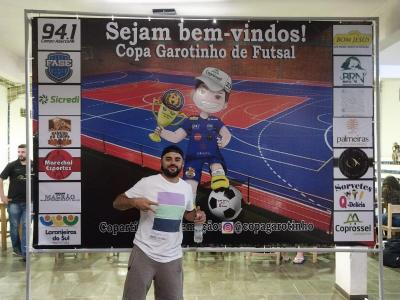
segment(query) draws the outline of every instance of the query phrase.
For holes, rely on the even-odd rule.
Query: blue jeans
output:
[[[12,245],[14,252],[21,254],[24,258],[26,255],[26,203],[14,203],[10,201],[7,207],[9,217],[10,227],[10,234]],[[19,229],[20,224],[22,228],[21,238],[19,235]]]
[[[400,214],[393,214],[392,217],[392,226],[396,227],[400,227]],[[383,214],[382,215],[382,223],[383,225],[387,225],[388,217],[386,213],[385,213]]]

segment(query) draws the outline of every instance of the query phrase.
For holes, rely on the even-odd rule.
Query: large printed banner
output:
[[[35,126],[37,133],[37,156],[39,171],[39,199],[35,206],[37,216],[34,239],[34,247],[126,248],[131,246],[138,224],[139,213],[133,209],[122,212],[114,209],[112,203],[116,196],[126,191],[143,177],[159,172],[161,151],[166,145],[177,144],[185,151],[185,165],[181,175],[191,183],[197,195],[196,202],[207,214],[207,221],[203,227],[204,239],[202,244],[193,243],[193,224],[183,222],[184,246],[251,246],[331,244],[341,242],[372,243],[374,239],[374,65],[373,22],[234,20],[222,20],[215,23],[210,20],[147,19],[133,18],[129,19],[107,18],[37,18],[33,20]]]

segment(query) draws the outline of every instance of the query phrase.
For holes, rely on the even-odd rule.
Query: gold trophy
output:
[[[158,126],[162,128],[171,125],[177,125],[183,121],[187,116],[182,112],[180,112],[184,105],[184,97],[180,91],[173,89],[165,91],[161,98],[161,102],[159,99],[154,99],[152,106],[152,111],[155,118]],[[152,133],[148,135],[150,139],[155,142],[160,142],[161,140],[160,136],[156,130]],[[159,106],[157,113],[156,111],[156,106]],[[177,118],[176,122],[173,121]]]

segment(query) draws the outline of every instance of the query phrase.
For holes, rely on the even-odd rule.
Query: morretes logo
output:
[[[65,53],[58,52],[56,53],[50,53],[45,61],[46,70],[45,71],[48,78],[58,83],[63,82],[67,80],[71,77],[73,72],[72,67],[72,60],[69,54]]]

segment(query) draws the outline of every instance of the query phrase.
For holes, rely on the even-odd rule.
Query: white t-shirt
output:
[[[169,182],[160,174],[143,178],[124,194],[129,198],[146,198],[160,204],[154,207],[157,212],[147,211],[149,212],[140,211],[140,218],[138,230],[135,235],[134,244],[136,245],[153,260],[164,263],[177,259],[183,256],[181,246],[183,234],[182,233],[182,220],[185,210],[188,211],[194,210],[192,190],[190,185],[181,179],[176,183]]]

